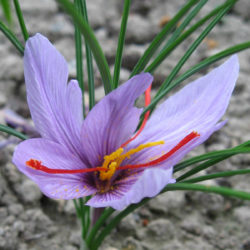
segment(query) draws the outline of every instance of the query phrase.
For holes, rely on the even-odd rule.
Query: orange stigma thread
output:
[[[134,165],[127,165],[116,168],[118,169],[116,170],[132,169],[138,168],[147,167],[151,166],[156,165],[166,160],[171,156],[177,151],[189,142],[195,138],[200,136],[201,135],[194,131],[189,134],[183,139],[173,148],[168,152],[162,156],[154,160],[147,163]]]
[[[29,161],[26,161],[26,165],[36,170],[38,170],[46,173],[53,174],[69,174],[84,173],[96,171],[102,171],[106,170],[105,168],[101,167],[94,168],[78,169],[69,169],[71,170],[65,169],[52,169],[47,167],[43,165],[42,166],[42,162],[34,159],[30,159]]]
[[[141,133],[145,126],[150,114],[150,110],[149,112],[148,110],[144,116],[144,118],[141,126],[135,135],[127,141],[121,145],[122,149],[124,147],[132,141],[137,138],[140,133]],[[145,107],[146,107],[151,103],[151,99],[150,95],[151,91],[151,85],[150,85],[145,92]]]
[[[91,168],[79,169],[52,169],[42,165],[42,162],[37,160],[33,159],[26,161],[26,165],[36,170],[51,174],[69,174],[86,173],[98,171],[103,176],[103,180],[109,180],[113,175],[112,171],[128,169],[133,169],[153,166],[158,164],[166,160],[181,148],[194,139],[201,135],[193,131],[184,138],[174,147],[168,152],[162,156],[154,160],[147,163],[134,165],[116,166],[112,166],[115,164],[112,160],[113,155],[106,156],[107,160],[108,164],[111,163],[111,169],[109,169],[109,166]],[[138,146],[139,147],[128,152],[123,155],[120,154],[116,163],[118,165],[126,158],[129,158],[133,154],[147,147],[155,146],[160,144],[164,144],[160,141],[158,142],[150,143]],[[117,154],[120,149],[119,149],[112,154]],[[107,178],[105,173],[109,173],[108,174]]]

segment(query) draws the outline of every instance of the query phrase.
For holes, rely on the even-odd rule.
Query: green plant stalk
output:
[[[23,16],[20,6],[19,2],[18,0],[14,0],[14,4],[16,13],[18,18],[19,24],[20,25],[24,40],[26,41],[29,37],[29,35],[27,31]]]
[[[164,27],[161,31],[153,40],[140,59],[135,66],[130,76],[130,78],[135,75],[141,72],[146,66],[154,54],[165,39],[172,31],[176,26],[179,21],[190,9],[190,8],[198,2],[197,0],[189,0],[179,11]]]
[[[182,170],[187,167],[196,163],[207,160],[212,159],[219,157],[228,156],[232,156],[236,154],[244,153],[248,153],[249,151],[250,141],[248,141],[235,147],[234,148],[217,151],[211,152],[201,155],[193,157],[182,162],[174,166],[174,173],[178,172],[178,171]],[[248,145],[248,149],[247,147]]]
[[[20,53],[23,57],[24,53],[24,46],[22,44],[17,38],[11,30],[7,28],[7,27],[1,20],[0,23],[0,29],[3,33],[10,41],[16,48]]]
[[[107,94],[112,90],[112,80],[108,64],[103,52],[95,36],[93,31],[83,18],[80,13],[78,13],[74,7],[74,5],[68,0],[57,0],[57,1],[73,19],[76,24],[77,24],[85,39],[91,49],[95,59],[101,75],[103,82],[106,95]]]
[[[148,110],[153,110],[159,101],[168,93],[175,87],[183,81],[197,72],[206,67],[228,56],[244,50],[250,48],[250,42],[245,42],[238,45],[229,48],[210,57],[197,64],[183,74],[179,77],[165,89],[156,97],[152,100],[151,104],[146,107],[143,112],[141,116],[142,118]]]
[[[12,23],[11,7],[10,1],[6,0],[0,0],[0,4],[2,5],[3,12],[6,19],[9,25],[13,24]]]
[[[212,174],[209,174],[201,176],[194,178],[189,179],[184,181],[181,181],[181,183],[195,183],[212,179],[214,179],[226,177],[231,177],[237,175],[243,175],[248,174],[250,173],[250,169],[242,169],[244,170],[239,170],[225,171]]]
[[[75,42],[76,60],[76,71],[78,83],[82,91],[82,97],[83,113],[84,118],[85,116],[85,109],[84,90],[84,84],[83,67],[82,48],[82,43],[81,34],[79,29],[77,25],[75,23]],[[74,0],[74,4],[77,10],[79,11],[80,5],[79,0]]]
[[[119,37],[118,40],[118,44],[115,61],[114,72],[113,80],[114,88],[117,88],[119,83],[120,71],[121,66],[122,62],[122,56],[125,39],[126,30],[128,17],[130,8],[131,0],[125,0],[124,2],[124,6],[121,24]]]
[[[189,24],[199,12],[202,8],[207,2],[209,0],[201,0],[195,7],[186,17],[180,25],[174,32],[170,38],[164,46],[163,49],[167,48],[167,47],[177,39],[183,31]],[[162,50],[161,51],[162,53]]]
[[[169,85],[185,63],[189,58],[195,50],[209,33],[214,27],[222,18],[231,8],[235,3],[238,0],[232,0],[234,1],[229,1],[230,3],[228,6],[221,10],[212,21],[199,36],[190,47],[183,56],[178,63],[174,68],[170,74],[163,83],[157,93],[156,96],[160,94],[162,90],[169,86]]]
[[[14,136],[23,140],[29,139],[27,138],[29,137],[23,134],[24,133],[19,132],[12,128],[4,125],[0,124],[0,131]]]
[[[214,193],[229,197],[233,197],[238,198],[245,200],[250,200],[250,193],[242,191],[236,190],[230,188],[215,186],[209,186],[197,184],[183,183],[177,183],[173,184],[169,184],[163,189],[162,193],[166,192],[167,191],[188,190],[195,191],[201,191],[203,192]]]
[[[85,42],[86,59],[87,63],[88,84],[89,100],[89,110],[91,110],[95,104],[95,91],[94,76],[93,63],[92,59],[92,55],[91,50],[88,44],[88,43]],[[87,24],[88,24],[88,19],[86,1],[84,0],[80,0],[81,8],[81,12],[84,19]]]
[[[206,22],[220,11],[225,8],[228,4],[222,4],[213,10],[208,14],[192,26],[179,37],[171,43],[169,41],[159,54],[153,61],[146,69],[145,71],[148,72],[153,73],[157,68],[166,58],[166,57],[188,37],[195,31],[199,28]]]
[[[187,172],[176,179],[177,181],[178,182],[179,182],[199,172],[208,168],[209,167],[214,165],[231,157],[233,155],[227,155],[229,156],[218,157],[214,159],[207,160],[207,161],[201,164]]]
[[[103,226],[107,219],[115,210],[111,208],[106,208],[104,212],[102,214],[98,219],[97,221],[90,232],[89,236],[87,238],[86,243],[89,247],[94,244],[94,239],[98,232],[101,227]]]

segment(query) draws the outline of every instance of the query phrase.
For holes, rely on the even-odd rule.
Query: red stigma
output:
[[[144,118],[141,126],[135,135],[127,141],[121,145],[122,149],[124,147],[136,138],[137,138],[140,133],[141,133],[145,126],[150,114],[150,110],[149,112],[148,110],[144,116]],[[151,99],[150,95],[151,91],[151,85],[150,85],[145,92],[145,107],[146,107],[151,103]]]
[[[152,161],[143,164],[131,165],[127,165],[116,168],[118,169],[116,170],[133,169],[138,168],[147,167],[151,166],[156,165],[166,160],[171,156],[177,151],[189,142],[195,138],[201,136],[198,133],[193,131],[184,138],[174,147],[168,152],[162,156]]]
[[[78,169],[52,169],[47,167],[43,165],[42,166],[42,162],[34,159],[30,159],[29,161],[26,161],[26,165],[29,167],[33,168],[33,169],[37,170],[50,174],[69,174],[84,173],[97,171],[106,170],[105,168],[101,167],[92,168]]]
[[[134,169],[139,168],[148,167],[156,165],[166,160],[181,148],[194,139],[200,136],[198,133],[193,131],[185,137],[174,147],[168,152],[162,156],[152,161],[146,163],[134,165],[127,165],[119,167],[116,170]],[[98,171],[106,171],[107,169],[103,167],[88,168],[80,169],[52,169],[42,165],[42,162],[34,159],[30,159],[29,161],[26,161],[26,165],[36,170],[44,172],[50,174],[69,174],[86,173]]]

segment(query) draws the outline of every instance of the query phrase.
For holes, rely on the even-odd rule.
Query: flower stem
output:
[[[16,12],[18,19],[20,25],[24,40],[26,41],[29,37],[28,31],[27,31],[23,16],[20,6],[19,2],[18,0],[14,0],[14,4]]]

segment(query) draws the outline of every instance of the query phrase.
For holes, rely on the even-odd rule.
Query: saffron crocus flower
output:
[[[27,98],[32,118],[41,137],[24,141],[17,146],[14,153],[13,161],[20,171],[37,183],[41,190],[46,196],[56,199],[73,199],[86,196],[92,196],[87,205],[95,207],[103,207],[110,206],[116,209],[120,210],[132,203],[137,203],[146,197],[152,197],[158,194],[167,184],[175,182],[172,176],[173,166],[177,163],[191,150],[203,142],[214,132],[221,128],[226,122],[219,122],[226,109],[237,78],[239,68],[237,57],[233,56],[226,62],[203,77],[191,83],[164,102],[153,113],[147,123],[148,113],[140,130],[135,133],[142,110],[134,107],[135,100],[146,91],[146,105],[150,100],[150,86],[153,80],[152,76],[148,73],[142,73],[132,78],[102,99],[89,113],[84,121],[82,115],[82,93],[76,81],[72,79],[67,85],[68,75],[67,65],[64,59],[44,36],[38,34],[27,40],[24,57],[24,70],[27,93]]]

